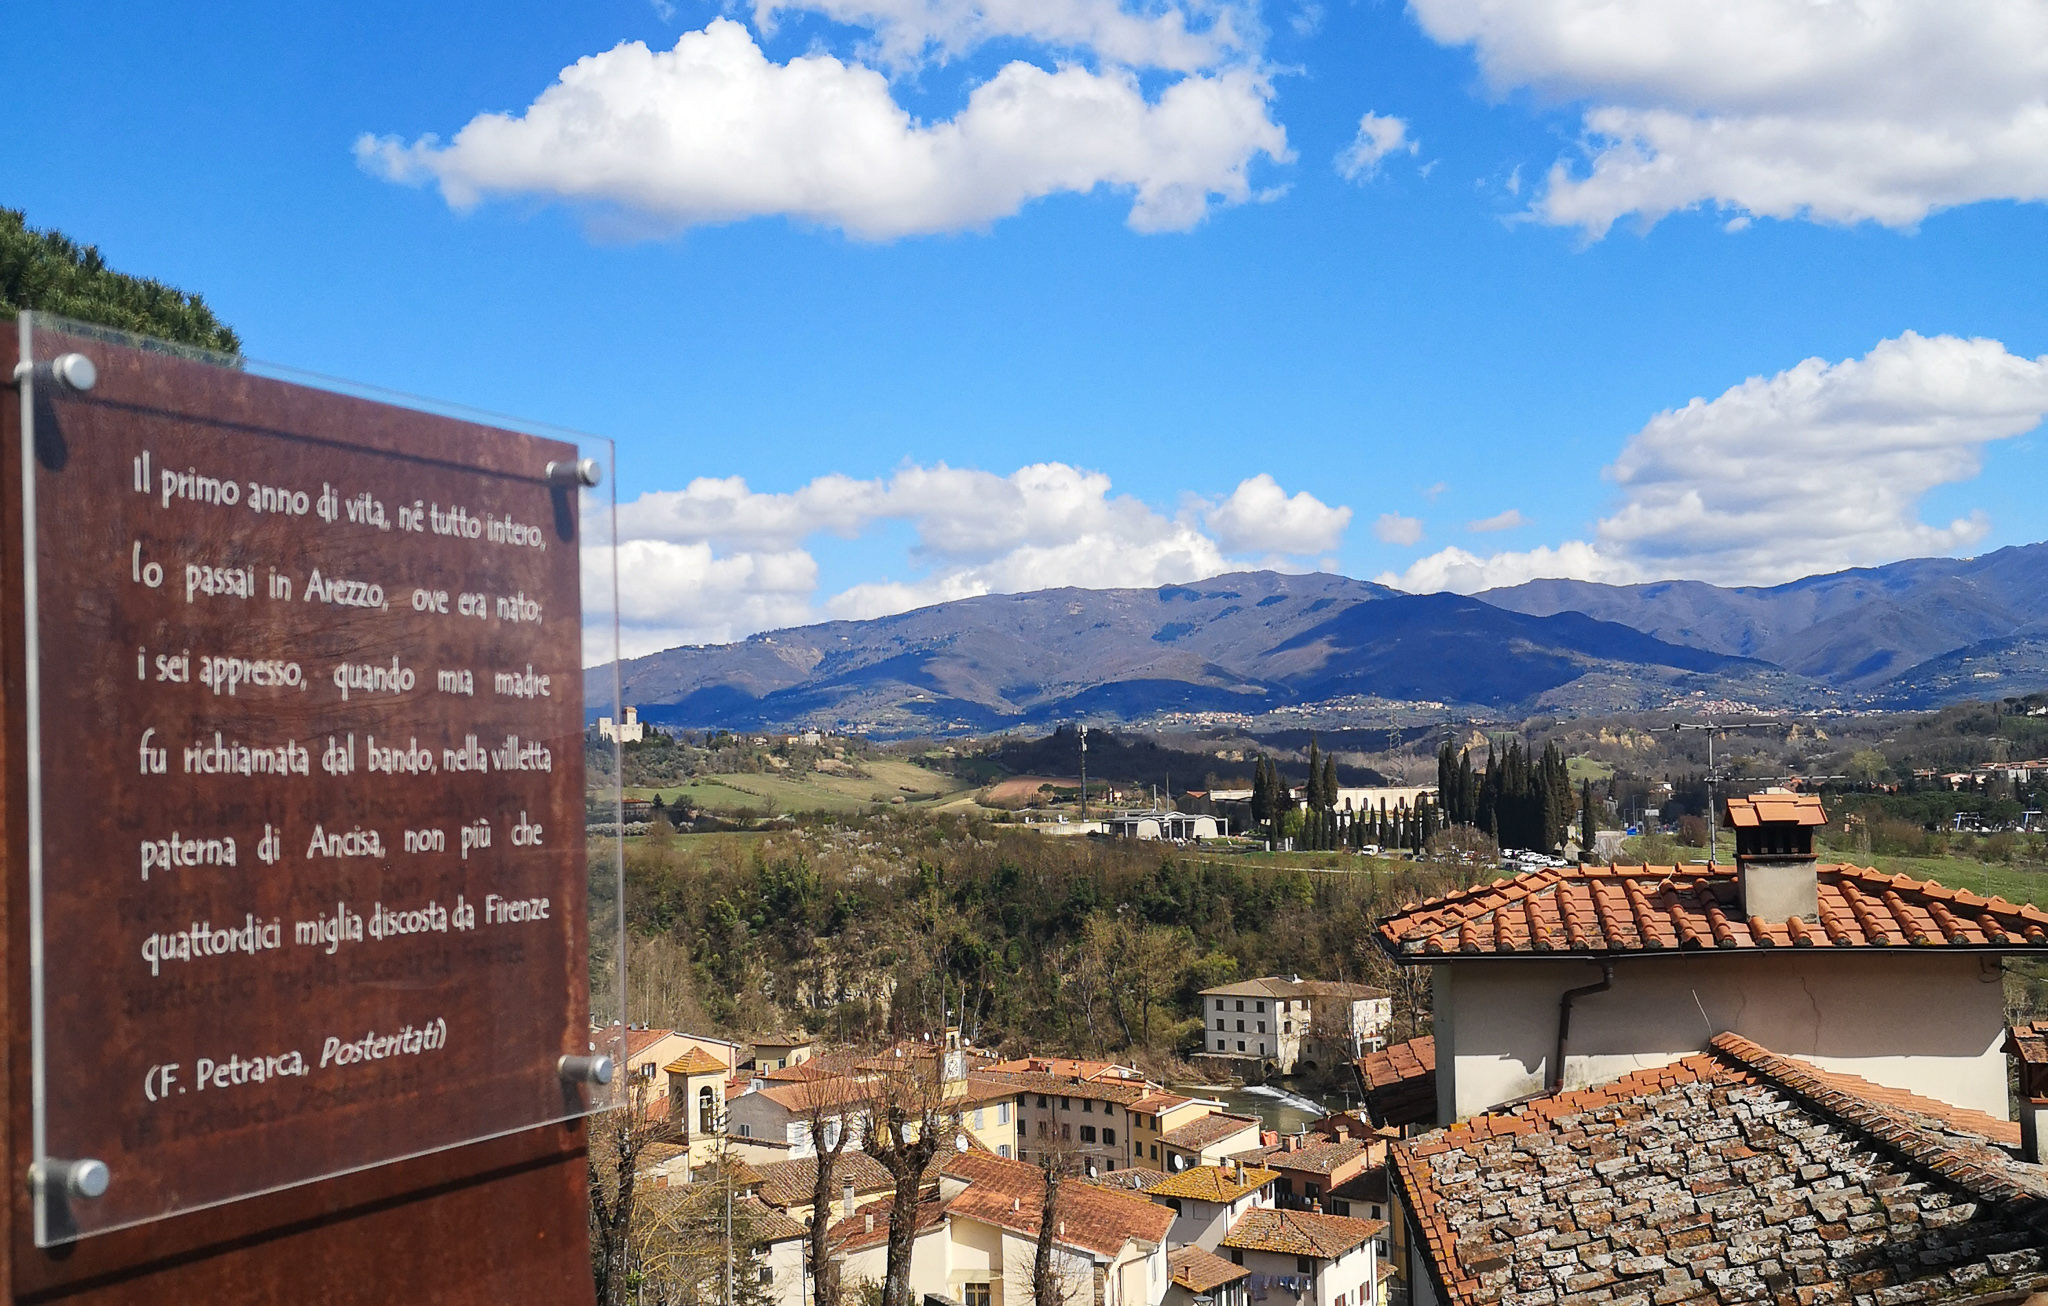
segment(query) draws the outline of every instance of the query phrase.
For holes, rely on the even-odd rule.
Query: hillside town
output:
[[[1001,1059],[948,1028],[865,1052],[834,1048],[799,1033],[738,1043],[665,1029],[629,1029],[627,1072],[647,1137],[632,1165],[642,1201],[722,1192],[733,1217],[712,1227],[764,1302],[793,1306],[853,1299],[900,1275],[927,1306],[1017,1306],[1048,1301],[1110,1306],[1665,1306],[1697,1300],[1863,1306],[2015,1300],[2048,1287],[2048,1022],[2006,1022],[2001,959],[2048,954],[2048,911],[1817,858],[1812,835],[1827,819],[1816,796],[1768,789],[1724,804],[1738,846],[1734,865],[1570,865],[1471,886],[1384,915],[1371,942],[1397,967],[1429,974],[1430,1033],[1389,1045],[1390,995],[1368,986],[1273,975],[1201,990],[1203,1057],[1240,1083],[1341,1064],[1358,1103],[1285,1131],[1114,1061],[1047,1056]]]

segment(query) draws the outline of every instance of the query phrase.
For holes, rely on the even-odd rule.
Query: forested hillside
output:
[[[970,818],[879,813],[852,823],[809,825],[767,835],[674,836],[660,833],[628,847],[626,913],[632,937],[633,1018],[739,1035],[799,1025],[838,1041],[933,1027],[949,1010],[983,1043],[1014,1053],[1112,1054],[1156,1065],[1173,1059],[1197,1037],[1196,991],[1233,978],[1278,972],[1370,982],[1393,988],[1404,1027],[1421,1003],[1420,977],[1395,972],[1368,940],[1371,921],[1404,902],[1444,891],[1460,873],[1444,866],[1350,859],[1343,874],[1202,857],[1195,851],[1020,833]]]

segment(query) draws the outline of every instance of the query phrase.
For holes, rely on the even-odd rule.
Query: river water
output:
[[[1196,1084],[1178,1084],[1170,1086],[1173,1091],[1193,1097],[1219,1101],[1228,1113],[1262,1118],[1267,1128],[1283,1133],[1294,1132],[1334,1110],[1344,1109],[1345,1103],[1340,1100],[1329,1106],[1305,1091],[1258,1086],[1241,1088]]]

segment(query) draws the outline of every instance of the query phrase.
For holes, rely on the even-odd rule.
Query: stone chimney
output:
[[[1338,1143],[1348,1142],[1350,1137],[1350,1130],[1348,1125],[1340,1124],[1334,1127],[1334,1140]]]
[[[1290,1153],[1297,1152],[1300,1148],[1302,1139],[1299,1134],[1288,1134],[1283,1137],[1283,1151]]]
[[[842,1187],[842,1218],[848,1218],[854,1213],[856,1205],[856,1184],[851,1180],[847,1180]]]
[[[1729,798],[1724,809],[1727,824],[1735,832],[1737,844],[1737,885],[1745,917],[1780,923],[1796,916],[1809,922],[1818,920],[1816,856],[1813,850],[1813,830],[1828,820],[1818,797],[1772,788],[1744,797]]]

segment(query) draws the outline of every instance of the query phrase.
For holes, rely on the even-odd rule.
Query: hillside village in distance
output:
[[[637,1024],[623,1031],[631,1107],[594,1139],[595,1209],[615,1214],[627,1188],[671,1244],[647,1278],[674,1294],[795,1306],[872,1300],[899,1274],[928,1306],[1670,1306],[1700,1300],[1863,1306],[2020,1300],[2048,1285],[2048,1021],[2032,1020],[2037,968],[2048,956],[2048,910],[1872,865],[1872,847],[2005,848],[2018,876],[2037,858],[2039,763],[1914,767],[1894,757],[1856,784],[1716,779],[1710,828],[1686,776],[1632,790],[1626,773],[1568,774],[1558,750],[1515,740],[1480,758],[1443,745],[1435,783],[1339,785],[1335,758],[1317,751],[1235,790],[1193,773],[1158,798],[1135,772],[1103,780],[1089,824],[1050,780],[1019,810],[884,807],[857,836],[796,812],[715,816],[642,785],[634,843],[764,836],[752,863],[763,884],[807,873],[844,887],[878,883],[869,858],[916,842],[921,890],[988,913],[978,876],[1052,875],[1032,860],[1064,857],[1129,875],[1101,893],[1163,922],[1208,918],[1227,900],[1250,931],[1259,877],[1288,877],[1306,912],[1357,945],[1321,954],[1334,965],[1207,982],[1190,956],[1150,979],[1129,979],[1158,926],[1088,919],[1080,940],[1045,939],[1054,1011],[1004,1017],[975,995],[1034,983],[940,959],[936,1007],[902,987],[847,1039],[845,986],[810,1031],[739,1037]],[[825,757],[875,776],[882,747],[823,735],[722,742]],[[1172,1023],[1171,1043],[1108,1033],[1064,1005],[1100,981],[1119,1022]],[[983,1046],[960,1004],[1010,1028]],[[1196,950],[1220,935],[1212,923],[1178,936]],[[1000,793],[1000,783],[955,789],[953,802]],[[1166,825],[1174,814],[1215,820],[1213,830]],[[773,911],[747,936],[772,949]]]

